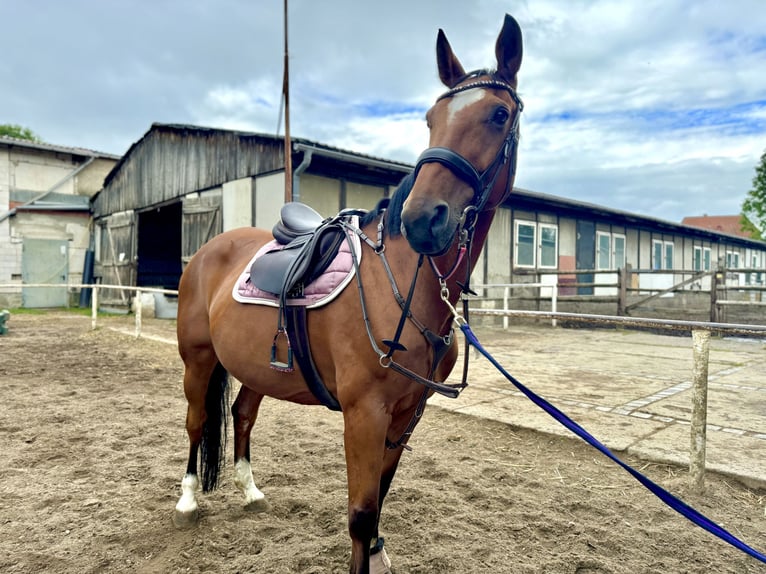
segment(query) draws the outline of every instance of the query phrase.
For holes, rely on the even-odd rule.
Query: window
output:
[[[597,232],[597,236],[596,270],[611,269],[611,236],[609,233]]]
[[[540,223],[518,220],[515,222],[514,259],[516,267],[543,268],[557,268],[558,258],[558,228],[555,224]]]
[[[665,269],[673,269],[673,265],[674,245],[672,242],[665,242],[664,245],[665,251],[664,249],[665,255]]]
[[[625,250],[626,240],[624,235],[604,232],[597,232],[596,247],[596,270],[620,269],[625,266],[626,259]]]
[[[516,224],[516,234],[515,249],[516,253],[515,262],[517,267],[535,267],[535,233],[536,227],[534,223],[529,223],[518,221]]]
[[[673,269],[674,245],[672,241],[652,240],[652,269],[656,270],[667,269]]]
[[[539,266],[542,268],[557,268],[557,235],[558,229],[555,225],[539,223],[540,237],[540,262]]]
[[[739,252],[726,251],[726,265],[727,269],[735,269],[739,267]]]
[[[693,254],[693,270],[698,272],[703,271],[709,271],[711,263],[711,250],[707,247],[695,246]]]
[[[617,269],[621,269],[625,268],[626,262],[626,236],[619,234],[613,234],[612,241],[613,239],[613,268]]]

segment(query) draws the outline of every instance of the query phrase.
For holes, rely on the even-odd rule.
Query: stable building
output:
[[[102,188],[104,178],[118,162],[120,156],[79,148],[69,147],[0,136],[0,307],[62,307],[74,303],[80,289],[66,287],[81,283],[90,242],[90,198]],[[27,286],[35,284],[58,284],[62,287],[44,288]]]
[[[243,226],[255,226],[270,229],[279,217],[279,211],[285,199],[285,154],[283,138],[264,134],[182,125],[156,123],[128,151],[105,179],[103,188],[92,200],[95,240],[95,277],[101,284],[176,289],[184,267],[200,246],[218,233]],[[338,149],[303,139],[293,138],[291,148],[293,200],[307,203],[327,217],[346,207],[373,208],[379,199],[391,193],[413,166]],[[124,305],[130,302],[132,293],[123,289],[103,289],[100,300],[106,305]]]

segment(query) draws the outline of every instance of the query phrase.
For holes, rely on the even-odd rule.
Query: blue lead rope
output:
[[[515,386],[534,403],[545,411],[560,423],[624,469],[666,504],[692,522],[740,550],[766,564],[766,556],[746,544],[726,530],[675,496],[652,481],[644,475],[619,459],[604,445],[578,424],[557,408],[525,386],[503,368],[480,343],[467,323],[461,323],[460,327],[468,342],[474,347],[486,358]]]

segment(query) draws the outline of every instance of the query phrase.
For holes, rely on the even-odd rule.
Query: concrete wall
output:
[[[248,177],[224,183],[222,186],[222,192],[223,196],[222,201],[223,231],[227,231],[236,228],[252,226],[253,221],[253,182],[252,178]]]

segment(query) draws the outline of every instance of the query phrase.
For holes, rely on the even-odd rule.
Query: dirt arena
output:
[[[13,314],[8,335],[0,338],[0,571],[6,573],[136,573],[346,573],[349,553],[341,416],[320,407],[303,407],[266,400],[253,433],[253,461],[256,482],[272,504],[268,513],[252,514],[244,510],[228,464],[220,490],[201,497],[201,520],[196,530],[178,531],[170,522],[186,463],[185,404],[182,391],[182,365],[173,345],[117,333],[109,327],[132,325],[127,317],[104,320],[96,331],[90,331],[90,319],[79,314]],[[384,506],[382,529],[395,574],[422,573],[604,574],[609,573],[753,573],[766,571],[766,567],[673,513],[620,468],[577,440],[546,436],[431,408],[416,430]],[[760,551],[766,550],[765,491],[753,491],[710,475],[705,497],[688,494],[686,470],[629,460],[632,464]],[[167,321],[148,325],[172,336],[173,325]]]

